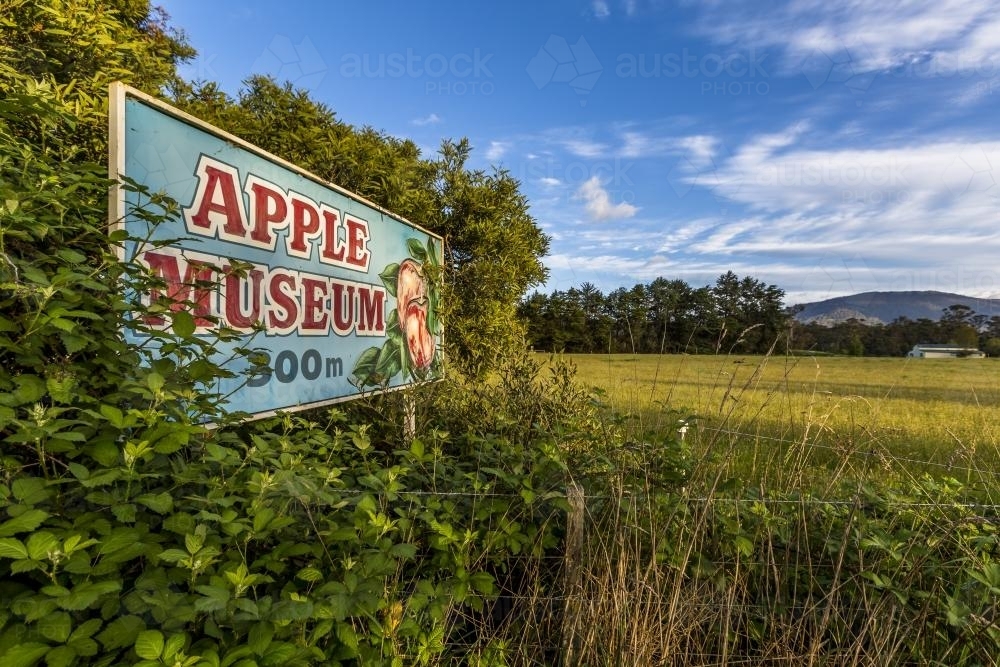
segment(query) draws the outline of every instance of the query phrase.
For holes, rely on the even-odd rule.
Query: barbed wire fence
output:
[[[477,628],[471,637],[462,631],[448,637],[446,644],[453,655],[484,655],[491,647],[506,655],[507,664],[594,664],[596,646],[606,641],[608,651],[632,649],[633,664],[721,664],[734,665],[799,664],[808,658],[830,664],[878,664],[879,651],[898,650],[873,638],[872,618],[896,618],[887,597],[892,589],[863,580],[861,568],[847,573],[844,561],[849,542],[856,546],[862,538],[844,539],[836,549],[824,554],[824,546],[803,542],[816,536],[803,527],[824,511],[837,511],[843,517],[844,537],[857,526],[854,514],[871,511],[881,516],[924,514],[941,518],[930,539],[947,541],[949,528],[958,520],[979,522],[985,533],[1000,532],[1000,503],[971,499],[941,501],[889,496],[871,497],[860,489],[851,494],[824,496],[776,491],[773,495],[731,494],[691,483],[670,489],[591,489],[574,483],[535,490],[535,502],[562,516],[566,526],[562,542],[554,552],[512,554],[505,558],[511,571],[497,578],[497,591],[481,613],[465,619]],[[712,576],[689,572],[708,537],[699,533],[715,511],[741,516],[761,508],[793,517],[800,530],[787,545],[775,545],[768,534],[740,549],[713,554]],[[902,456],[880,449],[852,448],[706,425],[697,427],[702,437],[730,439],[735,446],[764,442],[828,451],[841,456],[889,459],[896,465],[949,475],[959,472],[995,481],[1000,471],[973,464],[962,465]],[[673,550],[680,562],[656,562],[656,546],[675,535],[652,533],[669,527],[670,519],[643,527],[641,512],[652,503],[651,493],[666,494],[673,502],[671,513],[692,524],[675,536],[690,541]],[[520,493],[494,490],[442,491],[414,489],[391,492],[399,501],[430,496],[468,500],[524,500]],[[804,566],[811,583],[826,582],[826,592],[811,591],[799,598],[780,599],[784,575],[779,568]],[[748,572],[774,578],[757,600],[749,591]],[[525,580],[544,571],[548,579],[544,586],[525,589]],[[847,591],[868,585],[871,598],[847,600]],[[639,625],[654,648],[626,647],[626,643],[638,641]],[[385,494],[372,489],[337,489],[342,496]],[[606,620],[617,613],[619,627],[635,617],[632,635]],[[607,523],[614,512],[631,517],[630,525]],[[838,627],[843,646],[832,642],[828,625]],[[721,641],[711,633],[731,633],[737,639]],[[754,630],[768,618],[775,628]],[[900,628],[894,627],[888,636],[898,643]],[[654,641],[655,630],[671,638]],[[493,616],[493,623],[483,623],[483,616]],[[676,653],[662,654],[668,644]]]

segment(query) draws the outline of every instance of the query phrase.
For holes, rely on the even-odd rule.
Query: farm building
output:
[[[916,344],[910,352],[906,356],[917,358],[983,358],[987,355],[978,349],[953,345],[943,344]]]

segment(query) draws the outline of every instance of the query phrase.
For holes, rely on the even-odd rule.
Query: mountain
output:
[[[868,324],[886,324],[900,317],[906,317],[912,320],[924,318],[936,321],[940,319],[945,309],[953,305],[960,304],[971,308],[975,313],[989,317],[1000,315],[1000,299],[988,299],[935,291],[903,291],[899,292],[868,292],[794,306],[796,320],[806,323],[817,323],[829,326],[853,318]]]

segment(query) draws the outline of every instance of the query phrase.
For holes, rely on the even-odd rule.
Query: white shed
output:
[[[946,344],[916,344],[910,352],[906,356],[916,358],[985,358],[986,354],[976,348],[972,348]]]

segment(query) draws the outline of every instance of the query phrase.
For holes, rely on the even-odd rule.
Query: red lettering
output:
[[[310,202],[294,197],[291,201],[292,207],[292,227],[287,244],[288,253],[307,257],[312,253],[308,250],[306,241],[316,236],[320,228],[320,216],[315,206]]]
[[[334,329],[338,334],[345,335],[352,330],[354,321],[354,297],[355,289],[354,285],[345,285],[339,282],[333,281],[332,286],[333,293],[332,297],[333,325]]]
[[[339,225],[339,212],[337,211],[324,208],[322,212],[324,223],[324,233],[323,246],[321,252],[321,258],[328,263],[341,263],[344,261],[345,251],[344,245],[338,242],[337,234]]]
[[[359,286],[357,290],[359,305],[359,318],[357,329],[359,333],[364,332],[379,334],[385,334],[384,311],[385,293],[382,289]]]
[[[327,281],[303,277],[302,281],[303,301],[303,316],[301,325],[302,331],[322,331],[326,329],[328,320],[324,307],[327,300]]]
[[[268,314],[268,324],[270,328],[281,330],[293,329],[299,316],[297,302],[294,296],[296,289],[296,278],[294,274],[273,273],[268,287],[268,295],[272,308]],[[279,309],[285,315],[279,316],[275,309]]]
[[[169,310],[176,312],[184,309],[193,303],[193,311],[196,327],[207,327],[211,325],[211,301],[215,271],[212,266],[202,261],[185,262],[184,275],[182,280],[180,265],[183,259],[173,254],[159,253],[148,250],[143,256],[153,275],[162,279],[166,284],[165,295],[156,287],[151,288],[149,295],[150,306],[164,297],[170,301]],[[150,314],[143,317],[143,321],[150,326],[162,326],[166,319],[160,315]]]
[[[287,205],[283,193],[275,189],[268,183],[251,178],[253,182],[248,182],[248,187],[251,193],[251,215],[253,219],[253,226],[249,238],[270,248],[274,247],[274,238],[271,232],[271,227],[281,227],[287,224]]]
[[[249,271],[249,281],[239,274],[230,267],[226,267],[224,286],[225,315],[228,325],[235,329],[242,330],[251,329],[260,319],[262,301],[261,286],[264,276],[263,270],[255,269]],[[249,306],[249,313],[244,312],[244,305]]]
[[[370,256],[366,246],[369,235],[367,222],[350,217],[346,219],[349,248],[348,256],[346,261],[350,264],[366,270]]]
[[[199,173],[203,167],[203,175],[199,174],[199,184],[193,205],[184,211],[190,226],[199,227],[214,235],[219,215],[224,219],[223,227],[225,234],[242,238],[246,232],[243,220],[242,199],[238,193],[234,173],[211,165],[199,164]],[[222,202],[216,201],[221,193]],[[195,214],[191,214],[190,210],[196,210]]]

